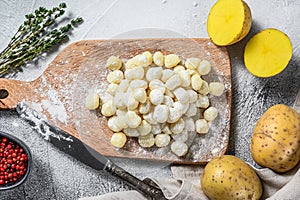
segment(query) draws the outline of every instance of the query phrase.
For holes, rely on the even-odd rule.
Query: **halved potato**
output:
[[[245,65],[249,72],[256,76],[261,77],[270,77],[280,73],[282,71],[283,71],[288,64],[292,56],[292,45],[290,40],[288,36],[284,33],[279,30],[273,28],[269,28],[262,31],[258,33],[250,39],[246,45],[244,53],[244,59]]]
[[[244,1],[240,0],[218,0],[212,7],[208,16],[207,24],[207,28],[208,34],[213,42],[217,45],[221,46],[225,46],[233,44],[239,41],[245,37],[248,33],[251,27],[252,22],[252,18],[250,9]]]

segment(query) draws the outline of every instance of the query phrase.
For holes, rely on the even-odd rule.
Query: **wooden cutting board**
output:
[[[109,156],[131,158],[146,159],[188,164],[205,163],[217,155],[221,155],[225,153],[228,146],[230,126],[231,100],[231,79],[230,60],[226,48],[216,46],[208,39],[201,38],[193,39],[180,38],[160,39],[151,39],[98,40],[78,41],[68,46],[62,51],[57,56],[49,65],[46,71],[36,80],[29,82],[25,82],[16,80],[0,79],[0,109],[15,109],[17,103],[23,101],[47,117],[50,123],[64,130],[70,134],[78,138],[102,154]],[[94,87],[100,87],[104,92],[107,85],[105,78],[107,71],[104,66],[107,58],[112,55],[116,55],[125,60],[133,56],[147,50],[153,53],[158,50],[166,54],[171,53],[175,53],[184,59],[191,57],[198,57],[202,59],[208,59],[212,64],[214,74],[225,83],[226,89],[224,95],[211,101],[219,105],[221,114],[217,122],[217,127],[205,136],[196,136],[194,143],[196,145],[191,145],[189,154],[184,159],[165,152],[168,150],[158,150],[154,148],[146,149],[140,148],[134,139],[129,140],[124,149],[120,150],[112,146],[109,140],[111,132],[106,125],[106,119],[97,112],[90,112],[84,108],[84,100],[88,90]],[[214,76],[207,78],[214,79]]]

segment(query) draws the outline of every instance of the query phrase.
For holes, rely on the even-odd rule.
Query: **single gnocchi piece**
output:
[[[209,86],[207,82],[205,81],[203,81],[202,84],[201,88],[198,90],[199,93],[205,95],[207,95],[209,92]]]
[[[139,133],[137,129],[135,128],[127,128],[123,129],[123,131],[127,136],[132,137],[138,137],[139,135]]]
[[[152,52],[146,51],[142,53],[142,57],[143,55],[146,59],[147,66],[151,65],[153,61],[153,57],[151,53]]]
[[[188,151],[188,147],[187,144],[181,141],[174,141],[171,145],[171,151],[175,154],[180,157],[186,155]]]
[[[128,127],[127,120],[125,116],[116,116],[116,119],[115,117],[114,123],[121,129],[127,128]]]
[[[193,89],[197,91],[200,90],[204,81],[202,79],[199,74],[194,74],[191,78],[191,85]]]
[[[116,83],[116,84],[120,83],[120,82],[124,77],[124,75],[122,71],[120,70],[115,70],[110,72],[109,72],[107,76],[107,81],[110,83]]]
[[[181,85],[181,79],[180,75],[176,74],[175,74],[169,78],[166,82],[165,85],[169,90],[173,90]]]
[[[197,68],[197,69],[199,73],[199,74],[203,75],[207,75],[211,70],[211,64],[210,62],[206,60],[202,60]]]
[[[147,71],[146,75],[146,79],[149,81],[151,81],[155,79],[160,79],[162,75],[162,72],[163,68],[161,67],[152,67],[154,68],[149,68]]]
[[[176,66],[180,61],[180,59],[178,55],[174,54],[168,54],[170,55],[166,55],[165,58],[164,63],[166,68],[172,68]]]
[[[186,90],[189,96],[189,103],[194,103],[198,100],[198,96],[197,92],[193,91],[195,90],[190,89],[188,90]]]
[[[185,127],[185,123],[183,119],[182,118],[180,119],[176,122],[171,124],[170,129],[172,132],[172,133],[177,134],[181,133],[184,129]]]
[[[182,70],[178,72],[178,73],[181,78],[181,86],[184,87],[189,87],[191,83],[190,76],[190,75],[186,70]]]
[[[170,135],[166,134],[159,134],[155,136],[155,145],[158,147],[164,147],[168,145],[170,143],[171,139]]]
[[[130,81],[129,86],[129,88],[133,89],[138,88],[142,88],[147,89],[148,87],[148,83],[144,80],[137,80],[139,79]]]
[[[135,88],[133,91],[133,98],[137,101],[141,103],[145,103],[147,99],[147,95],[145,89],[143,88]]]
[[[125,68],[127,69],[131,69],[137,66],[135,63],[133,58],[132,58],[128,60],[127,60],[125,64]]]
[[[189,135],[187,130],[183,130],[181,133],[177,134],[172,134],[171,137],[176,141],[186,142],[188,139]]]
[[[195,131],[195,123],[193,119],[189,117],[184,117],[183,119],[185,123],[185,129],[188,131]]]
[[[143,54],[145,55],[141,54],[139,54],[137,55],[132,58],[134,60],[132,61],[135,66],[140,66],[145,67],[151,64],[149,60],[149,56],[148,58],[147,55]]]
[[[138,142],[140,146],[147,148],[154,146],[155,142],[155,138],[154,138],[153,134],[149,134],[145,136],[139,136],[138,138]]]
[[[139,103],[139,101],[134,98],[133,93],[132,91],[127,91],[123,96],[122,100],[124,105],[126,106],[128,110],[132,110],[133,111],[138,107]]]
[[[188,58],[185,63],[185,67],[188,69],[193,69],[191,70],[197,69],[200,64],[201,60],[198,58]]]
[[[176,122],[181,118],[182,114],[182,110],[181,108],[177,109],[179,108],[170,108],[169,111],[169,116],[167,122],[170,123],[174,123]]]
[[[125,73],[125,78],[128,80],[143,79],[145,72],[144,73],[144,68],[140,66],[130,69],[125,70],[124,75]]]
[[[153,62],[158,66],[163,66],[164,62],[164,55],[159,51],[158,51],[154,53],[153,56]]]
[[[137,129],[139,133],[140,136],[144,136],[149,134],[151,131],[152,127],[146,120],[142,120],[141,124],[137,127]]]
[[[106,67],[111,70],[118,70],[122,67],[122,63],[121,59],[115,56],[110,56],[107,61],[106,63]]]
[[[111,82],[108,86],[107,90],[110,95],[115,95],[116,91],[118,87],[118,84],[112,83]]]
[[[85,102],[86,108],[88,108],[90,110],[94,110],[99,107],[100,103],[100,99],[99,95],[95,92],[89,92],[87,96],[86,97]]]
[[[126,113],[127,123],[130,128],[136,128],[140,125],[141,121],[141,117],[133,111],[129,111]]]
[[[160,123],[164,123],[167,122],[169,115],[169,110],[168,106],[164,105],[159,105],[155,106],[153,114],[154,121],[155,120]]]
[[[218,116],[218,112],[217,108],[216,108],[212,106],[208,108],[204,111],[203,115],[205,120],[206,119],[208,121],[212,121]]]
[[[209,93],[212,95],[217,96],[221,96],[224,90],[224,84],[219,82],[210,82],[209,85]]]
[[[152,104],[157,105],[161,104],[163,102],[164,96],[163,92],[159,89],[155,89],[151,91],[149,95],[149,98]]]
[[[173,70],[175,73],[179,73],[181,71],[185,70],[185,67],[181,65],[178,65],[174,67]]]
[[[116,132],[118,133],[114,133],[111,138],[111,144],[114,146],[118,148],[122,148],[125,144],[127,140],[127,139],[126,135],[122,132]]]
[[[200,94],[198,94],[198,99],[195,103],[196,107],[203,108],[208,108],[210,104],[208,96]]]
[[[118,132],[122,130],[123,129],[118,126],[117,125],[115,121],[117,117],[115,116],[112,117],[111,116],[108,120],[107,124],[109,129],[113,131],[114,132]]]
[[[140,114],[146,114],[150,111],[151,105],[150,101],[147,99],[145,102],[139,105],[139,109],[138,110]]]
[[[195,129],[197,133],[204,134],[208,132],[209,131],[209,127],[208,122],[204,119],[199,119],[195,121]]]
[[[185,104],[189,102],[189,94],[186,90],[181,87],[178,87],[178,88],[173,91],[175,92],[173,92],[176,98],[180,103]]]
[[[107,117],[109,117],[115,114],[116,110],[116,108],[113,103],[113,100],[111,99],[109,100],[104,103],[103,104],[101,108],[101,114]]]
[[[162,91],[162,93],[165,93],[166,88],[165,87],[164,83],[161,81],[157,79],[155,79],[149,82],[149,89],[151,90],[158,89]]]
[[[190,105],[189,103],[189,108],[188,109],[185,113],[186,116],[188,117],[192,117],[196,115],[198,110],[195,103],[191,103]]]

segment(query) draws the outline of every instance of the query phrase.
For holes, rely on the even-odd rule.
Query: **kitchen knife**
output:
[[[132,175],[123,169],[116,165],[106,157],[102,155],[90,147],[81,142],[80,140],[73,136],[67,133],[61,129],[52,125],[41,115],[38,112],[31,108],[25,103],[22,102],[17,105],[16,110],[20,117],[25,119],[37,132],[43,136],[43,138],[53,144],[57,148],[96,170],[104,170],[117,177],[123,180],[130,186],[142,194],[149,199],[157,199],[162,200],[166,199],[162,191],[151,182],[142,181]]]
[[[293,107],[300,115],[300,89],[299,89],[295,100],[293,106]]]

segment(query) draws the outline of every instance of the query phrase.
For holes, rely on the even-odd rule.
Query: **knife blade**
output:
[[[106,157],[87,145],[82,142],[77,138],[69,134],[63,130],[49,123],[47,119],[23,102],[17,104],[16,110],[20,117],[26,120],[44,139],[48,141],[57,148],[65,153],[66,153],[85,164],[96,170],[104,170],[126,182],[130,186],[142,194],[149,199],[166,199],[162,191],[157,187],[153,185],[139,179],[115,164]]]
[[[293,106],[293,107],[300,115],[300,89],[299,89],[295,100]]]

